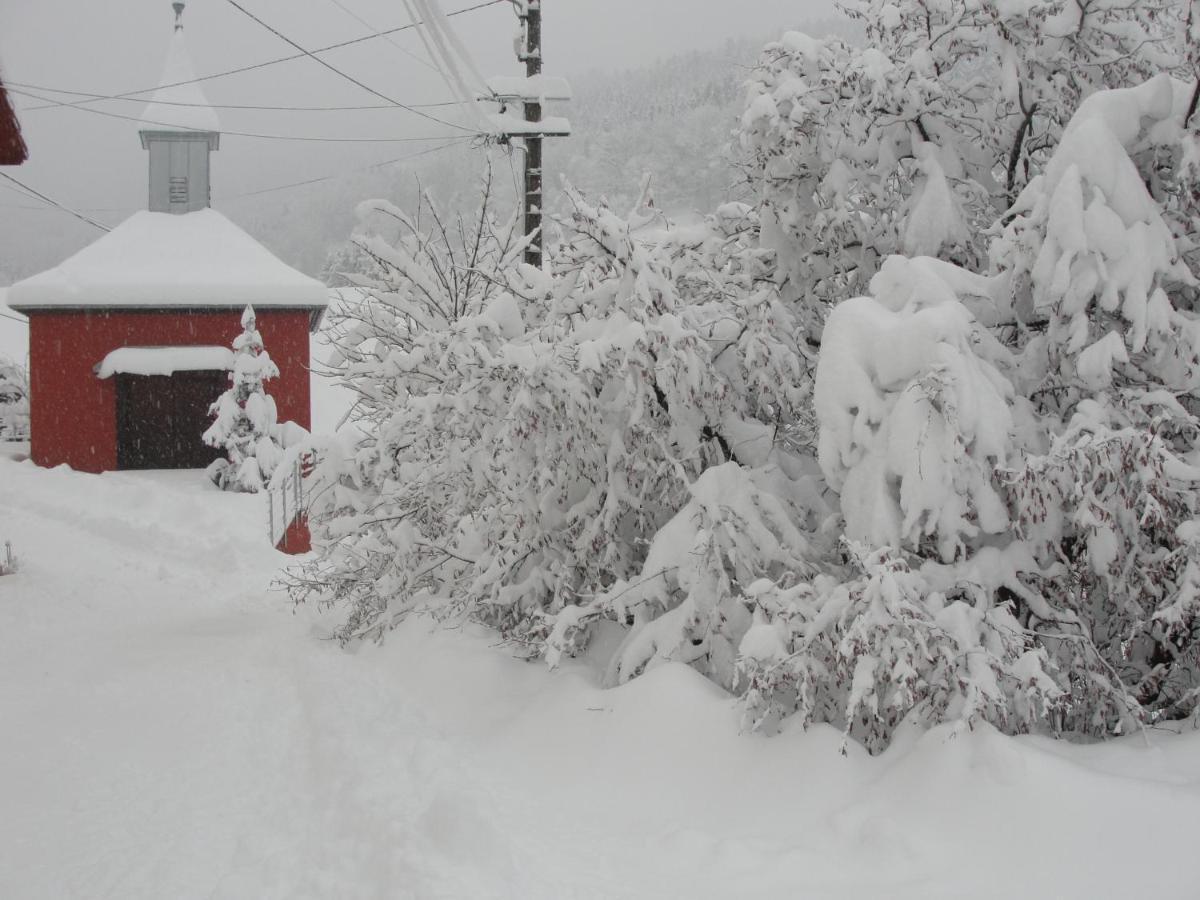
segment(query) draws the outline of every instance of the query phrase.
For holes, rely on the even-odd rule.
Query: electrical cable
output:
[[[374,33],[383,33],[373,25],[361,17],[339,0],[328,0],[335,6],[344,12],[356,21]],[[435,71],[437,67],[408,50],[392,39],[390,35],[385,35],[385,40],[403,54],[420,64]]]
[[[472,139],[465,136],[455,138],[443,144],[401,157],[383,161],[366,166],[338,173],[286,184],[241,193],[227,197],[219,198],[217,202],[225,202],[291,188],[333,180],[349,175],[369,171],[413,159],[433,153],[461,144]]]
[[[126,99],[168,88],[197,83],[255,70],[354,45],[385,36],[416,28],[422,23],[415,22],[410,23],[375,33],[335,43],[301,53],[294,54],[186,80],[104,97],[106,99]],[[461,15],[502,3],[508,3],[512,0],[486,0],[477,4],[447,13],[447,17]],[[53,107],[60,104],[49,103],[45,105],[25,108],[22,112],[30,112]],[[70,105],[82,105],[98,101],[84,99]]]
[[[405,143],[445,139],[446,135],[413,137],[379,138],[327,137],[257,133],[223,129],[219,134],[259,139],[310,142],[373,143]],[[196,129],[175,124],[92,108],[76,104],[56,101],[42,95],[37,95],[23,89],[9,87],[6,83],[6,88],[10,93],[26,96],[65,108],[97,115],[159,126],[172,130],[195,131]],[[475,136],[472,131],[467,137]]]
[[[380,92],[334,66],[314,53],[306,49],[248,10],[235,0],[226,0],[229,4],[285,42],[327,69],[371,94],[422,117],[446,126],[471,133],[471,129],[439,118],[433,115],[406,105]]]
[[[32,188],[5,172],[0,171],[0,176],[15,184],[31,195],[105,232],[111,231],[110,227],[95,221],[79,212],[64,205],[42,193]]]
[[[440,7],[417,0],[402,0],[411,20],[422,23],[418,32],[431,58],[438,64],[438,68],[451,92],[457,96],[465,111],[478,122],[482,133],[495,134],[495,128],[480,108],[475,95],[480,89],[486,92],[486,84],[452,32],[448,23],[440,20]],[[477,77],[477,89],[473,92],[459,68],[460,61]],[[454,49],[458,45],[462,60],[456,60]]]
[[[214,202],[221,204],[245,198],[287,189],[334,180],[350,175],[370,171],[425,156],[470,141],[471,137],[463,136],[454,138],[442,144],[403,156],[385,160],[345,171],[304,180],[215,198]],[[83,211],[129,213],[138,211],[141,207],[125,207],[121,208],[83,208]],[[47,210],[46,206],[0,206],[7,209]],[[15,188],[9,188],[18,194]]]
[[[390,110],[396,108],[390,104],[377,104],[342,106],[297,106],[242,104],[224,104],[161,100],[154,100],[156,105],[192,108],[208,108],[230,110],[328,112],[380,110]],[[89,92],[56,88],[20,82],[5,81],[6,87],[18,87],[30,90],[84,97],[92,101],[121,101],[146,105],[147,101],[143,98],[117,95],[106,95]],[[459,105],[457,100],[408,104],[415,108],[436,108]],[[40,107],[28,107],[21,112],[39,109],[54,108],[55,102],[50,98],[46,98],[48,105]],[[73,106],[78,104],[63,103],[62,105]]]

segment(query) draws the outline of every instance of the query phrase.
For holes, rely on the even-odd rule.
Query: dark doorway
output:
[[[119,469],[157,469],[204,468],[221,455],[221,451],[205,445],[200,438],[211,422],[208,413],[209,406],[228,387],[228,375],[225,371],[200,371],[178,372],[170,376],[117,374],[117,463]]]

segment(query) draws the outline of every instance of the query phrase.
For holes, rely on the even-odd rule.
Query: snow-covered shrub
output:
[[[1179,0],[1077,3],[1073,0],[1035,0],[1025,3],[980,3],[973,0],[866,0],[845,6],[868,32],[864,48],[792,32],[765,48],[749,84],[740,137],[745,175],[761,199],[765,244],[779,251],[778,277],[785,299],[800,306],[813,334],[819,334],[820,305],[863,293],[881,261],[893,254],[932,255],[976,269],[987,259],[986,231],[1030,179],[1038,174],[1079,102],[1098,88],[1128,86],[1182,62],[1176,44],[1187,9]]]
[[[378,634],[411,610],[488,623],[523,655],[556,663],[583,650],[599,630],[624,632],[608,662],[607,684],[620,684],[667,660],[685,662],[744,699],[749,726],[770,730],[786,717],[834,724],[875,752],[904,724],[989,722],[1004,730],[1102,736],[1197,709],[1200,659],[1199,344],[1190,203],[1193,88],[1166,75],[1133,88],[1106,89],[1154,61],[1173,65],[1159,30],[1178,10],[1102,3],[975,4],[953,0],[941,5],[866,3],[880,29],[872,51],[790,35],[765,53],[742,129],[761,191],[759,208],[727,203],[700,226],[673,228],[645,201],[625,218],[568,190],[574,209],[542,272],[519,265],[520,242],[486,216],[452,225],[426,205],[427,225],[380,201],[363,207],[392,230],[357,238],[379,271],[354,277],[366,292],[337,326],[342,375],[358,393],[356,428],[322,464],[327,487],[318,502],[320,556],[296,577],[297,594],[348,605],[343,638]],[[1080,61],[1059,86],[1049,58]]]
[[[0,441],[28,441],[30,436],[29,383],[27,368],[0,356]]]
[[[839,492],[847,537],[870,546],[923,551],[948,563],[963,556],[984,536],[1004,533],[1009,525],[1007,511],[992,482],[996,465],[1008,462],[1012,440],[1012,386],[992,361],[1008,355],[974,318],[955,293],[954,283],[986,291],[972,275],[939,260],[891,257],[872,281],[874,296],[847,300],[835,307],[827,321],[817,373],[814,401],[821,428],[819,459],[829,485]]]
[[[873,753],[885,748],[901,722],[925,726],[954,721],[967,727],[984,720],[1010,733],[1035,729],[1060,705],[1062,694],[1046,654],[1017,622],[1007,604],[997,604],[985,586],[961,575],[947,591],[937,571],[914,569],[906,557],[888,548],[872,550],[850,541],[843,545],[851,567],[844,573],[783,589],[769,582],[755,586],[756,622],[740,642],[740,667],[746,678],[746,716],[751,728],[774,727],[784,716],[797,715],[805,722],[833,722]]]
[[[742,688],[737,662],[739,647],[751,625],[753,604],[747,601],[747,588],[767,578],[790,583],[813,574],[806,526],[812,529],[808,511],[825,507],[808,479],[790,479],[774,465],[749,469],[731,461],[705,470],[689,487],[689,501],[654,536],[636,577],[620,578],[591,599],[563,609],[547,620],[552,624],[546,655],[551,665],[585,647],[588,627],[605,619],[628,625],[627,635],[610,659],[606,681],[611,685],[627,682],[653,665],[668,660],[689,663],[732,692]]]
[[[214,420],[202,437],[207,445],[225,450],[228,458],[215,461],[209,468],[208,474],[217,485],[225,490],[256,492],[262,490],[265,479],[269,479],[282,455],[282,449],[277,439],[279,427],[275,402],[265,391],[263,382],[280,373],[266,351],[257,328],[254,310],[247,305],[241,319],[243,332],[231,342],[235,355],[233,368],[229,377],[232,386],[212,404],[209,411]]]
[[[0,576],[15,574],[18,569],[18,560],[13,551],[11,542],[5,541],[3,548],[3,552],[0,556]]]
[[[1025,351],[1038,370],[1071,397],[1104,391],[1116,384],[1159,384],[1173,390],[1191,390],[1200,385],[1197,351],[1200,335],[1191,316],[1174,308],[1170,296],[1197,280],[1181,259],[1170,229],[1134,158],[1160,140],[1175,141],[1184,100],[1170,76],[1162,75],[1135,88],[1101,92],[1083,103],[1046,170],[1024,190],[1012,209],[1016,215],[993,249],[993,257],[1012,282],[1013,315],[1031,325],[1047,324],[1045,334]]]
[[[748,719],[761,728],[795,713],[806,722],[833,722],[873,751],[884,748],[899,722],[988,721],[1009,731],[1035,728],[1064,694],[1045,655],[1014,617],[1009,596],[1023,590],[1019,570],[1038,567],[996,549],[1006,543],[1011,521],[995,473],[1015,453],[1012,386],[1000,367],[1012,365],[1007,353],[972,315],[958,293],[987,297],[989,282],[936,259],[891,257],[872,281],[873,296],[848,300],[835,307],[826,324],[816,376],[815,403],[820,429],[819,460],[829,486],[837,490],[844,527],[843,561],[827,553],[818,560],[819,573],[792,585],[778,579],[757,583],[748,597],[756,623],[741,639],[739,668],[746,679]]]
[[[1196,617],[1193,533],[1200,476],[1195,448],[1200,377],[1200,328],[1188,300],[1196,282],[1151,191],[1160,161],[1155,148],[1178,146],[1192,90],[1163,74],[1135,88],[1100,92],[1084,100],[1044,173],[1027,185],[1014,207],[1015,216],[993,247],[995,260],[1011,287],[1011,316],[1021,324],[1023,388],[1042,415],[1049,447],[1028,457],[1009,476],[1018,516],[1015,524],[1048,571],[1038,589],[1050,601],[1051,614],[1030,613],[1030,624],[1073,676],[1069,729],[1102,733],[1139,719],[1186,715],[1196,705],[1200,627]]]
[[[388,276],[342,327],[345,378],[360,393],[360,413],[370,426],[351,463],[335,475],[340,488],[316,517],[336,512],[316,533],[326,550],[306,577],[322,596],[351,603],[347,634],[378,630],[408,608],[431,608],[441,615],[469,615],[490,624],[532,656],[543,653],[560,614],[640,577],[655,535],[692,499],[695,480],[710,467],[733,460],[758,466],[774,457],[777,436],[793,421],[805,368],[793,341],[794,327],[760,270],[762,259],[746,243],[752,212],[730,207],[702,228],[675,230],[644,206],[627,221],[571,192],[575,212],[565,241],[553,247],[547,273],[514,264],[521,245],[482,216],[463,241],[411,227],[398,243],[362,239],[388,270]],[[637,627],[636,616],[615,602],[590,608],[556,652],[585,645],[590,621],[603,616]],[[683,595],[671,590],[639,620],[646,621],[679,606]],[[468,267],[460,263],[463,248],[480,248]],[[377,203],[393,219],[404,214]]]

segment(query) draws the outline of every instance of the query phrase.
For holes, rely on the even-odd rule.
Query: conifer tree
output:
[[[279,371],[264,348],[252,307],[247,306],[240,320],[244,331],[231,343],[236,357],[230,375],[231,387],[211,405],[209,412],[215,419],[203,436],[205,444],[226,450],[227,458],[215,461],[209,468],[209,475],[218,486],[225,490],[256,492],[262,489],[265,479],[271,475],[283,454],[276,439],[277,415],[275,402],[264,390],[263,381],[278,376]]]

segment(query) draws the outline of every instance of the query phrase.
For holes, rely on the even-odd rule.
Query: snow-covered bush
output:
[[[828,553],[810,563],[819,572],[792,585],[777,579],[756,584],[748,596],[755,622],[740,645],[740,669],[746,679],[748,721],[767,728],[793,713],[807,722],[833,722],[874,751],[886,746],[899,722],[988,721],[1009,731],[1035,728],[1064,694],[1047,657],[1014,618],[1010,598],[1015,590],[1025,593],[1019,573],[1038,568],[1017,553],[1001,552],[1010,529],[1009,511],[995,473],[1016,452],[1012,386],[1002,369],[1011,367],[1010,355],[982,327],[958,296],[988,297],[990,282],[936,259],[891,257],[872,281],[873,296],[847,300],[835,307],[826,324],[816,376],[815,405],[820,427],[819,461],[828,485],[838,491],[844,534],[839,559]]]
[[[28,441],[30,436],[29,383],[27,370],[23,366],[0,356],[0,441]]]
[[[18,560],[13,551],[11,542],[5,541],[3,547],[3,553],[0,553],[0,576],[15,574],[18,570]]]
[[[1200,460],[1195,451],[1200,380],[1200,323],[1187,307],[1197,276],[1188,268],[1148,184],[1154,184],[1155,146],[1177,146],[1191,90],[1165,74],[1134,88],[1101,92],[1084,101],[1045,172],[1029,184],[1013,208],[1016,216],[993,247],[996,261],[1011,285],[1011,308],[1026,337],[1021,356],[1026,391],[1041,413],[1050,444],[1044,453],[1031,455],[1009,475],[1019,515],[1015,525],[1049,571],[1040,589],[1052,604],[1051,622],[1036,615],[1032,623],[1073,673],[1073,730],[1102,732],[1138,719],[1184,715],[1196,706],[1200,627],[1195,590],[1195,521],[1200,514]],[[1086,646],[1094,658],[1080,659],[1079,647]]]
[[[279,429],[275,401],[265,392],[263,382],[278,375],[279,371],[264,348],[253,309],[247,305],[241,319],[243,331],[233,340],[234,364],[229,377],[232,386],[209,407],[214,420],[202,437],[207,446],[224,449],[228,458],[215,461],[209,468],[208,474],[217,485],[225,490],[256,492],[261,490],[282,456],[282,449],[277,439]]]
[[[774,727],[784,716],[797,715],[805,722],[833,722],[873,753],[885,748],[902,721],[924,727],[951,721],[967,727],[984,720],[1010,733],[1036,729],[1060,706],[1063,695],[1047,656],[1014,617],[1008,604],[996,603],[986,584],[974,583],[963,567],[947,589],[939,572],[915,569],[904,555],[887,548],[872,550],[848,541],[843,545],[850,564],[846,572],[783,589],[769,582],[755,586],[756,622],[740,642],[740,667],[746,678],[746,717],[752,728]]]
[[[295,577],[296,594],[348,605],[343,638],[378,634],[411,610],[488,623],[523,655],[557,663],[586,649],[599,629],[622,632],[607,662],[607,684],[620,684],[667,660],[684,662],[744,699],[748,725],[771,731],[786,717],[834,724],[875,752],[902,726],[986,722],[1006,730],[1100,736],[1196,711],[1200,697],[1200,396],[1200,322],[1195,313],[1194,86],[1165,75],[1125,88],[1147,67],[1171,68],[1178,55],[1163,36],[1181,15],[1175,6],[1060,3],[950,3],[865,4],[872,50],[790,35],[763,55],[741,129],[760,191],[758,208],[728,203],[696,227],[674,228],[644,200],[625,218],[568,190],[573,209],[541,272],[518,264],[522,244],[482,213],[468,227],[423,206],[431,227],[380,201],[363,206],[393,230],[358,237],[377,270],[352,277],[366,292],[337,325],[342,375],[358,393],[357,420],[342,453],[327,453],[316,531],[321,555]],[[1054,59],[1077,61],[1070,74],[1054,74]]]
[[[863,293],[882,260],[893,254],[932,255],[976,269],[987,259],[986,230],[1044,165],[1080,101],[1098,88],[1128,86],[1183,62],[1177,46],[1187,9],[1179,0],[1137,2],[1046,0],[1018,3],[980,3],[973,0],[866,0],[845,7],[867,29],[863,48],[792,32],[766,47],[750,80],[741,130],[744,172],[761,200],[765,243],[780,253],[778,279],[786,300],[800,306],[814,336],[823,314],[820,305]]]
[[[992,482],[995,468],[1009,460],[1012,440],[1012,386],[994,363],[1009,354],[981,327],[955,293],[955,284],[985,292],[983,280],[939,260],[891,257],[871,282],[875,296],[847,300],[835,307],[827,322],[816,378],[815,407],[821,425],[819,459],[829,485],[839,492],[847,538],[878,547],[923,551],[948,563],[963,556],[986,535],[999,535],[1009,528],[1008,513]]]
[[[326,597],[349,600],[353,611],[347,633],[377,630],[408,608],[430,607],[442,615],[466,614],[489,623],[531,655],[542,654],[559,615],[640,576],[654,537],[693,497],[693,482],[708,468],[731,460],[762,465],[773,457],[778,436],[790,435],[804,372],[791,321],[762,275],[758,252],[745,245],[752,212],[730,207],[701,229],[671,229],[645,206],[626,220],[571,193],[576,212],[545,273],[514,264],[521,245],[482,216],[457,245],[446,233],[431,237],[413,226],[397,244],[363,239],[390,272],[341,328],[346,381],[359,392],[361,417],[371,426],[353,461],[331,477],[340,485],[315,517],[338,513],[316,532],[325,556],[307,576]],[[590,622],[601,616],[637,626],[635,614],[614,602],[575,622],[570,647],[585,645]],[[670,589],[641,621],[678,607],[684,596]],[[466,267],[450,257],[464,247],[480,249]],[[393,219],[403,214],[376,202]]]

